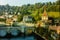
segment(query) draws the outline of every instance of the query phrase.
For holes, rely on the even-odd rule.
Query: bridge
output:
[[[23,34],[28,35],[32,33],[33,33],[34,37],[36,37],[38,39],[42,39],[46,40],[46,38],[41,36],[40,34],[35,31],[35,27],[31,27],[21,26],[19,27],[0,27],[0,36],[4,37],[5,35],[6,37],[7,33],[12,35],[15,36],[16,36],[20,33],[25,33]]]

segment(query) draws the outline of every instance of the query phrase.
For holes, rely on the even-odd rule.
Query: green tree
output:
[[[21,22],[23,18],[23,16],[22,15],[18,15],[18,22]]]

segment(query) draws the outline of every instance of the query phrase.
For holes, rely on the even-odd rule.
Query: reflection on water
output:
[[[30,37],[23,37],[11,38],[0,38],[0,40],[34,40],[34,37],[32,36],[28,36]]]

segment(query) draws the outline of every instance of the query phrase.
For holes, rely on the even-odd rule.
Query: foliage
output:
[[[49,31],[48,28],[47,28],[40,27],[36,28],[37,33],[38,33],[43,37],[47,38],[49,40],[53,40],[55,39],[51,37],[51,35],[53,32],[57,32],[55,31]]]
[[[23,16],[22,15],[18,15],[18,22],[21,22],[23,18]]]
[[[2,18],[0,18],[1,23],[2,22],[5,22],[6,20]]]
[[[60,12],[48,12],[49,17],[58,18],[60,17]]]
[[[18,12],[21,13],[23,17],[24,15],[32,15],[32,17],[34,17],[35,20],[37,21],[41,19],[41,15],[43,12],[46,6],[46,9],[49,15],[48,15],[53,17],[54,16],[54,18],[60,17],[59,16],[57,12],[60,12],[59,8],[60,9],[60,3],[59,3],[59,0],[57,0],[56,2],[46,2],[46,3],[41,3],[40,1],[39,3],[35,3],[35,4],[27,4],[27,5],[22,5],[22,6],[11,6],[7,4],[7,5],[0,5],[0,15],[2,15],[5,14],[5,12],[8,12],[8,14],[17,14]],[[21,18],[21,16],[17,18]],[[56,16],[57,14],[58,16]],[[53,12],[54,12],[54,13]],[[55,13],[56,12],[56,13]]]

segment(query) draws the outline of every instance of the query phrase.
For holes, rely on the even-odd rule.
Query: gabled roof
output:
[[[42,16],[48,16],[46,11],[45,9]]]
[[[0,16],[0,18],[6,18],[4,16]]]

